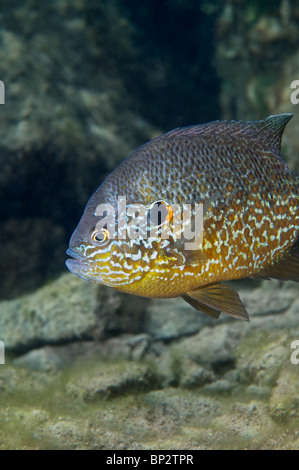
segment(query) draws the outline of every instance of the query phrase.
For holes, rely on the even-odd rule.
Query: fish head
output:
[[[170,206],[164,201],[144,201],[138,194],[126,196],[119,195],[120,191],[116,188],[112,191],[109,179],[104,182],[89,200],[82,217],[70,240],[67,255],[72,257],[66,261],[67,268],[73,273],[84,279],[116,288],[123,291],[145,296],[155,295],[154,291],[161,288],[163,279],[167,280],[167,277],[177,260],[177,256],[166,252],[171,245],[172,239],[165,235],[169,220],[172,215]]]

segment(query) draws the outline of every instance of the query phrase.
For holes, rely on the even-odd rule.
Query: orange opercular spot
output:
[[[167,223],[168,222],[172,222],[171,221],[173,218],[173,211],[171,205],[167,205],[165,206],[168,212],[168,214],[166,218]]]

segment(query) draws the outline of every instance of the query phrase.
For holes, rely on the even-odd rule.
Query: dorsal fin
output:
[[[280,153],[282,136],[285,128],[290,119],[295,115],[291,113],[283,113],[278,115],[272,115],[263,120],[255,122],[259,130],[258,132],[260,140],[264,141],[265,145],[269,146],[273,152],[279,155]]]
[[[209,136],[213,135],[213,137],[221,136],[242,137],[249,139],[255,139],[263,143],[264,148],[269,150],[279,156],[280,152],[281,142],[284,129],[289,120],[293,117],[293,113],[283,113],[276,115],[272,115],[262,120],[256,121],[213,121],[206,124],[177,128],[169,132],[158,138],[171,138],[183,136]]]

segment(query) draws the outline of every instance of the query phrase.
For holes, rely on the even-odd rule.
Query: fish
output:
[[[294,114],[282,113],[256,121],[217,121],[174,129],[142,145],[110,173],[88,201],[81,219],[70,240],[66,265],[71,272],[86,280],[105,285],[130,294],[152,298],[168,298],[181,297],[199,311],[217,319],[222,312],[236,319],[249,321],[249,315],[236,290],[228,282],[246,278],[259,279],[274,279],[299,281],[299,176],[289,169],[281,155],[281,143],[284,129]]]

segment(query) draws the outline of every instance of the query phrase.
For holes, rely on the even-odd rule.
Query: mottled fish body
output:
[[[248,319],[247,313],[236,291],[222,281],[251,277],[289,279],[299,282],[299,177],[290,171],[280,155],[281,140],[284,129],[292,114],[281,114],[258,121],[251,122],[233,121],[217,121],[205,124],[176,129],[149,142],[138,149],[111,173],[89,200],[81,220],[71,239],[68,253],[73,259],[67,261],[68,268],[81,277],[137,295],[149,297],[182,297],[196,308],[216,318],[222,311],[240,319]],[[138,204],[144,206],[149,212],[158,204],[167,215],[159,224],[174,222],[173,207],[190,204],[192,219],[195,215],[195,203],[203,208],[203,231],[200,243],[191,250],[186,248],[185,230],[178,233],[171,232],[171,236],[164,240],[160,235],[152,238],[149,229],[145,236],[131,239],[127,235],[119,239],[117,229],[122,225],[123,209]],[[115,230],[97,231],[98,209],[102,204],[108,204],[115,213]],[[125,207],[120,204],[120,198],[125,199]]]

